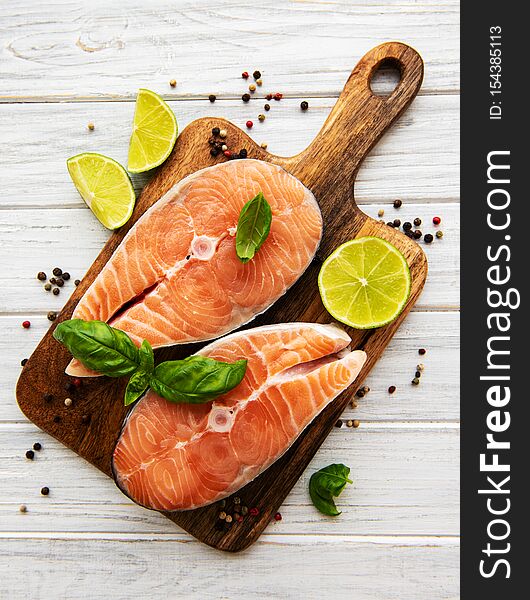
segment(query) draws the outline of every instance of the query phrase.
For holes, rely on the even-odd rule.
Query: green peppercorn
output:
[[[240,507],[240,511],[243,516],[246,516],[248,513],[248,507],[244,505]]]
[[[436,233],[436,238],[440,239],[443,238],[443,231],[439,230]]]
[[[259,114],[258,116],[258,120],[261,122],[263,122],[265,119],[266,118],[264,114]]]
[[[420,381],[421,380],[417,377],[416,377],[412,380],[412,384],[415,385],[419,385]]]
[[[52,287],[51,283],[46,283],[44,286],[44,290],[48,292],[51,291]]]

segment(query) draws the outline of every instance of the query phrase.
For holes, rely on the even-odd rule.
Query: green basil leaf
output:
[[[272,220],[272,212],[269,204],[260,191],[255,197],[245,204],[240,213],[236,233],[236,253],[240,260],[245,263],[252,259],[266,239],[269,234]]]
[[[139,349],[139,361],[141,369],[147,373],[152,373],[154,370],[154,355],[153,350],[150,344],[147,340],[144,340],[141,345]]]
[[[309,492],[314,505],[321,512],[329,516],[338,516],[340,512],[335,505],[334,498],[340,495],[347,483],[351,484],[354,482],[349,479],[350,468],[343,464],[332,464],[316,472],[311,476],[309,484]]]
[[[111,377],[120,377],[134,373],[139,368],[139,356],[138,349],[125,333],[108,325],[101,321],[85,321],[78,318],[60,323],[54,331],[53,337],[65,345],[75,358],[79,360],[85,367]]]
[[[151,377],[150,386],[157,394],[172,402],[200,403],[209,401],[229,391],[238,385],[242,380],[246,371],[247,360],[239,360],[233,363],[227,363],[201,356],[195,355],[182,360],[163,362],[155,368],[154,373]]]
[[[140,370],[133,373],[129,381],[125,392],[124,403],[127,406],[139,399],[149,387],[151,374],[142,370]]]

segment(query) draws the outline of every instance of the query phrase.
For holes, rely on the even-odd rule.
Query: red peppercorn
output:
[[[396,390],[396,386],[393,386],[393,385],[388,388],[388,392],[389,394],[393,394]]]
[[[249,73],[245,71],[242,74],[242,78],[244,79],[248,79],[249,77]]]
[[[283,98],[283,94],[278,92],[274,94],[274,100],[279,101]]]
[[[236,519],[238,523],[242,523],[244,519],[243,516],[239,515],[241,516],[236,517],[238,518]]]
[[[274,520],[276,521],[280,521],[282,520],[282,516],[279,512],[274,515]]]
[[[26,329],[30,328],[31,324],[29,320],[27,320],[22,322],[22,327]]]
[[[246,127],[250,129],[253,127],[253,122],[250,120],[249,119],[246,123]]]
[[[441,218],[436,216],[434,217],[433,218],[433,224],[435,225],[439,225],[441,222]]]
[[[72,384],[77,388],[81,387],[82,383],[81,379],[77,378],[73,378],[72,380]]]
[[[249,514],[252,516],[257,516],[259,513],[259,509],[257,507],[253,507],[249,509]]]
[[[270,101],[273,97],[273,95],[271,94],[267,94],[266,97],[266,99]]]
[[[232,154],[230,150],[227,150],[223,152],[224,156],[228,158],[230,158]]]

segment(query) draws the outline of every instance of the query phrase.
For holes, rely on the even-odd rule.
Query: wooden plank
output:
[[[49,310],[58,310],[62,307],[74,288],[73,279],[82,277],[109,238],[109,233],[95,218],[87,207],[76,209],[12,209],[0,210],[0,269],[9,276],[9,284],[4,287],[0,304],[0,313],[21,313],[36,312],[44,317]],[[434,233],[436,228],[432,225],[432,216],[441,216],[442,224],[437,228],[443,230],[444,238],[429,245],[421,243],[429,262],[429,274],[425,288],[416,306],[421,310],[459,308],[459,239],[460,209],[458,204],[410,204],[406,202],[398,211],[388,201],[377,205],[365,205],[362,209],[376,220],[379,208],[384,207],[386,221],[398,218],[403,222],[419,217],[423,220],[420,230]],[[71,274],[72,278],[57,297],[44,291],[41,283],[35,279],[37,272],[43,270],[51,277],[51,271],[57,265]],[[17,248],[16,262],[13,256],[13,248]]]
[[[358,401],[358,408],[354,411],[348,406],[343,415],[343,419],[355,418],[365,421],[456,421],[459,417],[459,314],[455,312],[412,312],[399,329],[365,382],[372,389],[363,399]],[[48,328],[50,323],[43,314],[24,315],[0,316],[0,324],[3,334],[0,338],[0,354],[3,358],[3,375],[0,381],[0,394],[4,401],[0,403],[0,422],[26,422],[25,418],[17,406],[14,395],[15,384],[21,370],[20,359],[29,356]],[[418,361],[424,363],[426,367],[419,386],[411,386],[411,381]],[[29,330],[22,329],[21,322],[28,317],[33,325]],[[398,386],[395,394],[390,396],[387,390],[390,385]],[[418,354],[418,348],[428,348],[427,354],[421,358]],[[67,396],[65,391],[61,399]]]
[[[431,428],[415,425],[390,428],[382,424],[363,424],[357,429],[334,429],[280,508],[284,520],[271,523],[265,531],[270,534],[359,535],[459,535],[459,429],[435,425]],[[142,534],[172,535],[181,530],[160,514],[137,506],[122,494],[111,480],[56,441],[29,425],[0,425],[0,457],[3,465],[0,481],[3,497],[0,503],[0,532],[97,532],[133,535]],[[338,518],[324,517],[312,506],[307,489],[311,473],[333,462],[343,462],[350,466],[354,485],[344,491],[337,503],[343,512]],[[43,446],[33,462],[24,459],[25,451],[39,440]],[[48,497],[40,496],[39,491],[44,484],[52,490]],[[19,514],[18,507],[22,502],[28,506],[27,514]]]
[[[369,217],[354,204],[353,186],[358,166],[377,141],[414,99],[423,81],[423,61],[417,52],[407,45],[391,42],[373,48],[357,64],[323,127],[311,145],[299,155],[285,159],[269,154],[228,121],[222,123],[230,139],[237,140],[237,146],[249,145],[248,156],[282,166],[313,191],[318,198],[324,224],[318,255],[289,292],[276,302],[267,312],[256,319],[256,325],[293,321],[327,321],[329,316],[323,308],[315,282],[320,262],[337,245],[353,237],[374,236],[389,241],[402,253],[410,268],[410,294],[400,316],[384,327],[363,331],[347,327],[352,349],[364,349],[367,357],[357,379],[361,384],[422,292],[427,274],[426,255],[418,244],[403,234]],[[67,350],[57,344],[49,331],[32,355],[17,382],[17,402],[29,419],[110,476],[112,451],[126,411],[120,403],[124,390],[122,381],[94,379],[84,387],[79,409],[91,416],[90,423],[81,424],[79,415],[65,416],[59,423],[53,416],[53,408],[42,406],[42,394],[49,391],[56,396],[65,386],[64,370],[71,357]],[[254,543],[322,443],[351,397],[351,392],[346,391],[317,416],[273,465],[238,493],[254,497],[260,513],[253,524],[244,522],[228,531],[219,530],[213,506],[166,515],[200,540],[217,548],[234,552],[243,550]],[[127,232],[148,208],[185,176],[220,161],[210,155],[207,139],[216,121],[211,118],[196,121],[180,136],[170,157],[156,176],[143,191],[129,224],[111,237],[60,315],[58,321],[70,318],[76,304],[103,268]],[[394,92],[387,99],[374,95],[368,86],[372,73],[384,60],[399,64],[402,76]],[[190,352],[183,345],[157,349],[158,358],[164,360],[181,358]],[[229,173],[246,168],[244,161],[219,166]],[[102,313],[98,316],[106,321],[109,316]]]
[[[411,1],[355,3],[349,2],[279,2],[272,0],[257,3],[249,1],[205,0],[201,2],[158,0],[147,3],[137,0],[114,4],[99,0],[86,3],[79,0],[58,0],[49,6],[33,1],[25,4],[23,10],[15,0],[5,0],[2,4],[2,27],[3,49],[0,75],[3,98],[69,99],[80,96],[99,97],[134,96],[138,88],[144,86],[183,97],[202,96],[212,93],[239,97],[247,87],[240,75],[243,70],[261,69],[263,76],[263,92],[278,90],[293,95],[312,94],[337,95],[357,60],[371,47],[387,40],[401,40],[417,48],[428,65],[423,93],[457,90],[459,83],[459,4],[456,0],[415,3]],[[180,82],[174,91],[167,84],[172,77]]]
[[[0,105],[0,127],[2,131],[3,155],[0,171],[4,186],[0,207],[80,207],[84,205],[71,182],[65,164],[67,158],[84,151],[102,152],[126,164],[134,104],[125,102],[91,103],[76,104],[20,104]],[[455,96],[428,96],[419,98],[385,135],[369,155],[359,172],[356,183],[356,199],[358,204],[379,202],[388,203],[398,197],[407,202],[428,203],[458,199],[459,192],[459,98]],[[264,112],[263,101],[255,100],[246,105],[240,100],[219,101],[213,104],[207,101],[183,101],[170,103],[178,119],[180,130],[196,118],[208,115],[227,118],[242,128],[249,117],[256,124],[249,133],[256,142],[268,142],[270,151],[283,156],[295,155],[309,145],[323,124],[335,102],[336,98],[308,98],[310,109],[304,113],[299,109],[300,100],[288,99],[273,103],[263,124],[257,120],[258,113]],[[96,129],[91,133],[87,130],[88,121],[94,121]],[[147,178],[135,177],[137,190]]]
[[[458,542],[452,539],[439,544],[432,538],[410,540],[374,539],[368,543],[343,536],[318,537],[306,536],[287,536],[272,540],[266,538],[241,556],[225,556],[196,542],[154,539],[136,540],[73,539],[5,539],[0,546],[0,566],[3,574],[0,588],[10,600],[25,600],[29,597],[48,597],[52,589],[54,597],[85,600],[88,592],[91,599],[146,597],[152,600],[174,598],[209,600],[240,598],[321,598],[350,599],[353,593],[357,600],[425,600],[456,600],[459,594],[458,572],[459,556]]]

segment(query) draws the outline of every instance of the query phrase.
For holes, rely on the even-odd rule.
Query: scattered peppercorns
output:
[[[259,509],[257,507],[253,507],[249,509],[249,512],[250,516],[255,516],[259,515]]]
[[[28,360],[28,358],[25,358],[21,360],[21,366],[25,366],[27,364]]]
[[[44,286],[44,290],[48,292],[51,291],[52,287],[52,284],[48,282]]]
[[[77,286],[82,282],[78,279],[77,278],[74,282],[74,285]]]
[[[280,521],[282,520],[282,516],[279,512],[274,515],[274,520],[276,521]]]
[[[354,428],[358,428],[360,425],[360,421],[356,419],[354,420],[353,421],[353,426]]]
[[[436,233],[436,238],[440,239],[443,238],[443,231],[439,230]]]
[[[52,293],[55,295],[59,295],[60,291],[61,290],[57,287],[53,289]]]
[[[256,80],[261,78],[261,72],[259,70],[255,70],[253,73],[253,78]]]
[[[346,424],[348,425],[346,426],[350,428],[353,427],[353,420],[349,419],[351,420],[348,420]]]
[[[239,153],[239,156],[242,158],[247,158],[248,154],[246,149],[244,148],[242,148]]]
[[[61,417],[59,415],[55,415],[53,418],[54,423],[59,423],[61,421]]]
[[[421,219],[417,217],[413,221],[414,226],[418,227],[419,226],[421,225],[422,221]]]
[[[426,234],[424,237],[424,242],[428,244],[432,243],[433,239],[434,241],[434,236],[433,238],[432,234]]]
[[[73,401],[71,398],[67,397],[64,401],[64,405],[67,407],[70,407],[72,405]]]
[[[406,231],[410,231],[412,228],[412,223],[408,222],[404,222],[406,223],[403,223],[403,230]]]
[[[37,442],[33,444],[33,448],[35,451],[39,451],[43,448],[42,447],[41,443]]]
[[[44,393],[42,397],[45,402],[49,402],[53,401],[54,397],[52,394],[48,393]]]
[[[246,127],[250,129],[253,127],[253,122],[250,120],[249,119],[246,123]]]
[[[263,83],[262,79],[261,78],[256,80],[256,84],[261,87]]]
[[[253,93],[254,92],[256,91],[256,85],[254,84],[250,84],[249,87],[249,91]]]
[[[213,127],[212,130],[212,135],[217,136],[220,134],[220,128],[218,127]]]
[[[402,206],[402,200],[398,199],[396,199],[393,203],[394,208],[398,209],[399,208]]]
[[[209,97],[208,96],[210,102],[213,103],[216,101],[216,96],[214,94],[210,94]]]
[[[50,491],[48,487],[46,486],[45,486],[41,488],[41,492],[40,490],[41,495],[45,496],[49,495]]]
[[[25,457],[30,460],[33,460],[34,458],[34,451],[32,450],[27,450],[25,454]]]
[[[264,110],[266,111],[270,111],[270,106],[267,102],[264,106]]]
[[[364,397],[365,393],[363,389],[361,387],[358,391],[357,389],[356,395],[359,399],[360,398]]]
[[[437,216],[434,216],[432,220],[434,225],[439,225],[441,222],[441,218]]]
[[[225,157],[230,158],[232,155],[231,151],[229,150],[225,150],[223,153]]]
[[[393,226],[396,228],[398,228],[401,224],[401,223],[400,219],[395,219],[393,222]]]
[[[57,313],[54,311],[49,311],[47,314],[47,319],[50,321],[55,321],[57,317]]]
[[[238,497],[234,497],[233,501],[235,505],[240,505],[241,503],[241,499]]]
[[[379,209],[378,211],[378,215],[379,217],[383,217],[385,213],[384,209]]]
[[[22,513],[26,513],[27,511],[27,506],[23,504],[22,503],[19,507],[19,512]]]
[[[335,427],[340,428],[342,427],[343,423],[344,422],[340,419],[335,423]]]
[[[26,320],[22,322],[22,327],[26,329],[29,329],[31,325],[31,322],[28,320]]]
[[[424,364],[420,363],[421,364],[418,364],[416,368],[417,368],[418,371],[423,371],[425,368]]]
[[[415,376],[416,377],[418,378],[421,377],[421,371],[417,370],[416,369]]]
[[[223,152],[227,150],[228,150],[228,148],[226,144],[223,144],[221,147],[221,151],[223,151]]]
[[[394,227],[394,223],[389,221],[389,222],[386,223],[386,225],[390,227]]]
[[[308,110],[309,106],[308,102],[306,101],[302,101],[300,105],[301,110],[304,111]]]
[[[56,285],[59,287],[63,287],[64,285],[64,280],[60,277],[59,276],[56,280]]]
[[[225,129],[221,129],[219,133],[219,137],[222,137],[220,138],[225,139],[227,136],[227,131]]]
[[[93,122],[89,122],[87,125],[87,127],[89,131],[93,131],[95,128],[95,124]]]
[[[90,423],[91,419],[90,415],[85,415],[87,414],[83,415],[82,415],[81,419],[81,423],[86,425],[86,424]]]
[[[62,269],[58,267],[55,267],[52,272],[54,276],[59,277],[63,274]]]
[[[218,156],[220,152],[220,149],[216,147],[213,147],[210,151],[211,156],[214,157]]]
[[[283,98],[283,94],[278,92],[276,93],[275,93],[273,97],[275,101],[279,101]]]
[[[414,377],[412,381],[412,384],[415,385],[419,385],[420,381],[421,380],[417,377]]]
[[[175,86],[176,88],[177,83],[175,79],[172,79],[169,81],[169,85],[174,88]]]
[[[423,235],[421,231],[422,230],[415,230],[413,234],[414,239],[421,239],[422,235]]]
[[[246,516],[248,514],[248,510],[249,510],[247,506],[244,505],[240,507],[240,511],[243,516]]]
[[[250,94],[246,93],[245,92],[242,96],[243,103],[244,102],[249,102],[250,98]]]
[[[226,523],[231,523],[233,521],[233,517],[231,515],[227,514],[225,518]]]
[[[243,72],[242,73],[242,78],[244,79],[248,79],[249,77],[249,73],[245,71]]]
[[[71,382],[70,381],[66,383],[65,383],[64,387],[65,391],[69,392],[70,393],[75,391],[76,390],[76,386]]]
[[[425,355],[426,353],[426,349],[422,348],[421,348],[418,350],[418,354],[421,355]]]
[[[261,122],[263,122],[265,119],[266,118],[264,114],[259,114],[258,116],[258,120]]]
[[[389,394],[393,394],[396,390],[396,386],[393,385],[388,388],[388,392]]]
[[[267,149],[268,145],[266,142],[262,142],[260,145],[261,148],[263,149]]]
[[[219,514],[219,519],[224,520],[226,519],[227,513],[225,511],[221,511]]]
[[[45,281],[47,278],[47,277],[46,273],[42,272],[39,272],[37,275],[37,279],[41,281]]]

